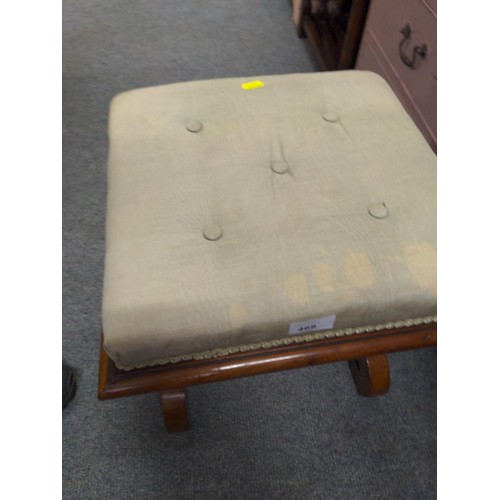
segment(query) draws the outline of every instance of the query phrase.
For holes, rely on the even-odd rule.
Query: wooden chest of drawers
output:
[[[437,147],[437,68],[436,45],[436,0],[371,0],[367,19],[355,67],[376,72],[387,80],[405,108],[421,131],[435,152]]]

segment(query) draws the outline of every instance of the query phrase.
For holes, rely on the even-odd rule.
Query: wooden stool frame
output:
[[[358,393],[363,396],[371,396],[382,395],[388,391],[390,382],[390,373],[386,354],[437,345],[437,323],[382,330],[368,333],[325,339],[227,355],[210,359],[183,361],[169,364],[126,371],[118,369],[103,348],[101,343],[98,398],[104,400],[153,392],[160,392],[166,427],[169,432],[177,432],[189,430],[189,423],[186,405],[186,391],[190,386],[290,369],[339,361],[348,361]]]

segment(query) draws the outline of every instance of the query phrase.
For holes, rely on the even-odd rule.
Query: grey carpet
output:
[[[391,355],[392,385],[388,395],[373,400],[358,397],[345,363],[321,366],[191,388],[189,397],[192,431],[177,436],[165,433],[157,394],[100,402],[96,399],[97,388],[106,180],[107,128],[108,106],[112,96],[127,89],[173,82],[207,78],[315,71],[307,44],[295,36],[289,0],[138,0],[63,0],[63,360],[75,369],[78,382],[77,396],[63,412],[63,494],[66,499],[346,499],[385,498],[424,499],[436,497],[436,350],[430,349]]]

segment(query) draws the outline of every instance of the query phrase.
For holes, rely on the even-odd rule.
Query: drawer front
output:
[[[395,2],[391,0],[372,0],[365,29],[369,31],[377,40],[388,58],[397,70],[399,77],[403,79],[414,77],[418,74],[425,74],[432,73],[435,77],[437,73],[436,42],[436,16],[427,4],[420,0],[402,0]],[[399,46],[404,36],[399,32],[406,24],[410,25],[412,31],[410,40],[403,45],[403,50],[407,56],[411,57],[413,46],[427,44],[427,53],[425,59],[418,59],[418,64],[416,69],[409,68],[403,64],[400,55]]]
[[[428,6],[435,16],[437,15],[437,0],[421,0]]]
[[[372,71],[383,77],[391,87],[403,106],[423,135],[432,149],[436,152],[437,144],[435,130],[430,125],[427,120],[418,107],[407,89],[396,76],[392,67],[381,52],[373,38],[368,35],[363,38],[362,44],[358,53],[357,68]],[[434,89],[434,95],[436,94]]]
[[[436,45],[436,15],[431,8],[432,0],[400,0],[396,2],[392,0],[372,0],[356,65],[357,69],[369,69],[363,67],[366,56],[362,56],[365,44],[369,44],[371,51],[376,50],[384,61],[388,72],[393,74],[392,79],[397,79],[417,109],[421,119],[425,121],[427,127],[435,139],[437,128],[437,68]],[[427,53],[425,59],[418,57],[415,68],[410,68],[404,64],[400,55],[400,46],[403,36],[400,31],[408,23],[411,28],[411,38],[401,46],[404,53],[410,60],[413,55],[413,48],[417,45],[427,44]]]

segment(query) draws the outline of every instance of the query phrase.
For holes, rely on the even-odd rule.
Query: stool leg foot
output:
[[[166,427],[168,432],[172,433],[175,432],[181,432],[189,430],[190,426],[187,414],[186,403],[186,389],[170,389],[161,392],[161,397],[163,413]]]
[[[383,395],[388,392],[390,384],[390,373],[387,356],[385,354],[381,354],[359,359],[349,361],[350,370],[359,394],[366,397]]]

